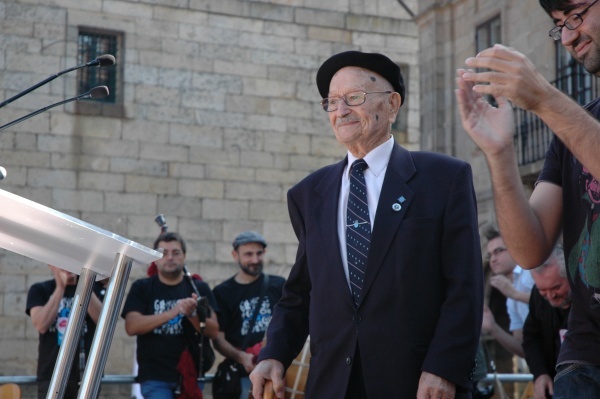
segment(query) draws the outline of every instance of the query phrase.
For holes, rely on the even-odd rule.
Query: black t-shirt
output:
[[[264,273],[257,280],[249,284],[241,284],[235,281],[234,276],[214,288],[213,292],[219,307],[218,317],[220,330],[225,333],[225,339],[232,345],[240,349],[245,336],[248,336],[246,347],[250,347],[263,340],[266,331],[271,318],[274,305],[278,302],[282,294],[282,290],[285,279],[279,276],[269,275],[268,287],[264,296],[260,303],[260,309],[251,332],[247,332],[255,308],[259,300],[258,296],[264,279]]]
[[[535,379],[543,374],[547,374],[553,379],[556,373],[555,367],[561,345],[561,330],[567,329],[567,321],[569,313],[569,309],[563,309],[552,306],[545,298],[541,296],[538,289],[534,286],[532,290],[529,305],[529,312],[523,328],[523,340],[522,344],[528,366]]]
[[[71,313],[71,309],[76,289],[76,285],[70,285],[65,288],[65,292],[60,303],[57,316],[47,332],[39,335],[37,377],[38,381],[49,381],[51,379],[62,341],[67,325],[68,319]],[[26,313],[30,316],[30,310],[35,307],[45,305],[56,288],[56,281],[52,279],[32,285],[28,292],[26,308]],[[96,329],[96,325],[88,314],[86,314],[83,327],[83,337],[86,359],[89,352],[94,334]],[[69,377],[69,381],[78,381],[80,372],[79,356],[75,356]],[[93,286],[94,293],[102,300],[104,288],[98,281]]]
[[[138,381],[155,380],[167,382],[178,382],[179,376],[176,367],[180,357],[187,344],[183,327],[184,316],[179,315],[151,332],[137,336],[137,343]],[[179,299],[190,297],[194,291],[189,281],[185,279],[177,285],[169,285],[162,283],[157,275],[151,277],[138,280],[133,283],[125,303],[122,313],[123,319],[131,310],[146,315],[160,314],[171,309]],[[209,305],[217,312],[218,308],[208,284],[204,282],[195,280],[194,282],[201,296],[208,298]]]
[[[597,219],[600,212],[600,184],[596,178],[592,176],[564,145],[555,135],[546,154],[545,164],[538,180],[554,183],[562,187],[563,205],[563,239],[567,269],[573,299],[568,324],[568,331],[561,347],[558,363],[572,361],[600,365],[600,223]],[[600,98],[585,106],[591,114],[600,120]]]

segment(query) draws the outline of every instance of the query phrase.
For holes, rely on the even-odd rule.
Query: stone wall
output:
[[[9,172],[0,187],[148,246],[160,232],[154,221],[155,214],[164,213],[171,231],[180,231],[188,242],[188,269],[201,275],[213,286],[237,271],[231,261],[230,242],[239,231],[250,229],[261,231],[269,241],[266,271],[286,276],[295,258],[296,240],[287,218],[286,190],[315,169],[343,158],[345,152],[334,140],[314,82],[316,68],[332,54],[349,49],[383,52],[408,68],[408,127],[402,145],[419,148],[418,38],[416,25],[396,0],[281,0],[261,1],[239,0],[94,0],[11,0],[0,2],[0,98],[5,99],[59,71],[77,64],[77,36],[80,25],[124,32],[124,46],[116,61],[123,72],[122,103],[115,114],[95,112],[93,105],[70,104],[52,109],[0,133],[0,164]],[[35,375],[38,336],[24,312],[27,290],[33,283],[52,277],[45,264],[1,250],[0,263],[0,375]],[[77,95],[75,73],[64,75],[0,110],[4,124],[39,108]],[[122,320],[118,321],[105,373],[131,374],[134,338],[125,335]],[[102,387],[104,396],[128,396],[128,387]],[[142,267],[131,272],[131,280],[146,275]],[[415,11],[417,0],[403,2]],[[27,387],[25,397],[32,397],[34,387]]]

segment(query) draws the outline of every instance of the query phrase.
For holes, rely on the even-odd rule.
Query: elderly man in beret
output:
[[[442,154],[408,151],[395,143],[391,128],[405,99],[405,87],[399,67],[385,55],[350,51],[334,55],[323,63],[317,73],[317,86],[323,99],[321,103],[337,140],[347,148],[347,156],[340,162],[317,170],[288,191],[288,204],[291,221],[299,242],[296,259],[273,315],[267,334],[267,343],[251,376],[254,398],[262,398],[266,380],[271,380],[277,397],[284,398],[283,375],[309,335],[312,355],[305,394],[309,399],[373,399],[388,398],[449,399],[470,397],[471,378],[482,319],[483,280],[476,205],[470,165]]]

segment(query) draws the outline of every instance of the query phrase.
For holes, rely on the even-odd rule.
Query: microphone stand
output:
[[[4,107],[17,99],[46,84],[60,76],[66,73],[79,69],[86,67],[95,66],[102,67],[107,66],[111,66],[115,64],[115,60],[114,56],[106,54],[98,57],[92,61],[81,65],[69,68],[65,70],[52,75],[40,82],[27,89],[8,99],[0,103],[0,108]]]
[[[50,105],[24,116],[7,124],[0,126],[0,131],[1,131],[12,126],[54,107],[82,99],[95,99],[102,98],[108,96],[109,92],[107,86],[97,86],[89,91],[72,98],[67,99]]]

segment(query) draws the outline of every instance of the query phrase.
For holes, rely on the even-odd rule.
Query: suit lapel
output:
[[[332,295],[344,295],[347,299],[348,305],[354,307],[352,297],[344,271],[342,260],[340,253],[340,245],[337,226],[338,226],[338,208],[342,174],[347,163],[347,157],[332,168],[331,168],[315,188],[316,197],[319,198],[313,210],[321,238],[320,242],[323,247],[321,252],[324,257],[323,263],[324,267],[333,268],[332,274],[335,279],[330,286],[333,288],[341,287],[341,292]]]
[[[398,228],[413,200],[415,195],[413,191],[407,183],[416,173],[416,169],[409,151],[395,144],[391,154],[383,184],[376,212],[364,285],[362,299],[366,297],[373,281],[382,265],[388,251],[393,242]]]

